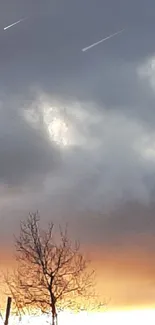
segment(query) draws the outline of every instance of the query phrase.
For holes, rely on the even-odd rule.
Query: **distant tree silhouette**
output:
[[[12,275],[7,276],[5,279],[12,295],[18,310],[28,308],[33,312],[35,309],[45,313],[51,313],[52,317],[52,325],[56,324],[57,320],[57,311],[63,309],[69,309],[76,310],[92,308],[99,308],[102,304],[98,303],[98,299],[95,293],[94,271],[90,271],[89,264],[80,251],[80,245],[76,241],[73,245],[68,236],[67,227],[63,230],[59,226],[59,235],[56,231],[54,234],[54,223],[49,223],[47,230],[42,230],[40,227],[40,218],[37,212],[29,215],[28,218],[20,223],[20,233],[19,238],[15,238],[16,255],[17,263],[17,267]]]

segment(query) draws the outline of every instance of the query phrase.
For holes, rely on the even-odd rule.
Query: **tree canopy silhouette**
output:
[[[52,324],[54,325],[57,319],[57,311],[63,309],[71,309],[76,310],[92,308],[98,308],[102,305],[98,303],[97,295],[96,297],[95,292],[94,271],[90,271],[89,262],[80,251],[80,244],[76,242],[72,243],[68,236],[67,226],[63,231],[59,226],[59,232],[54,231],[54,224],[51,222],[46,230],[42,230],[40,226],[40,218],[37,212],[29,215],[28,218],[20,223],[20,235],[15,240],[17,267],[12,276],[8,276],[6,281],[13,297],[17,308],[20,310],[27,307],[33,310],[40,310],[43,312],[52,314]]]

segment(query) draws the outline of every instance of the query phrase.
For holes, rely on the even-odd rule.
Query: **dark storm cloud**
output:
[[[21,185],[24,181],[24,183],[31,182],[32,178],[41,178],[47,173],[56,169],[56,166],[58,163],[59,152],[52,143],[48,141],[48,137],[45,133],[43,127],[38,130],[34,129],[25,122],[24,119],[20,113],[21,107],[16,106],[22,104],[15,100],[15,108],[13,98],[11,104],[8,100],[4,100],[1,106],[0,113],[0,182],[11,185]]]
[[[101,216],[95,231],[99,233],[100,222],[108,231],[121,233],[125,233],[127,227],[131,232],[135,221],[130,217],[129,208],[124,202],[127,198],[132,201],[137,200],[144,204],[148,204],[152,200],[155,182],[154,177],[155,172],[154,163],[154,123],[155,119],[154,102],[154,90],[150,84],[150,77],[139,74],[140,69],[145,70],[145,62],[153,56],[155,51],[154,35],[155,23],[155,1],[96,0],[76,1],[71,0],[61,1],[37,1],[5,0],[0,3],[0,75],[1,100],[0,123],[0,182],[17,187],[15,196],[8,194],[9,202],[8,208],[6,199],[1,198],[1,205],[4,215],[9,211],[17,208],[25,210],[38,204],[37,208],[48,210],[48,216],[52,205],[52,211],[70,216],[82,213],[87,225],[87,210],[90,214],[113,208],[116,213],[106,221],[104,215]],[[62,153],[61,148],[55,145],[50,140],[43,124],[39,129],[34,128],[23,118],[23,107],[35,107],[37,113],[40,105],[39,96],[44,94],[50,106],[55,98],[61,107],[65,106],[69,111],[68,119],[76,131],[75,143]],[[124,34],[110,40],[88,52],[84,53],[80,50],[86,46],[121,29],[125,28]],[[21,188],[36,182],[38,179],[39,189],[30,195],[20,193]],[[29,17],[26,21],[4,32],[4,27],[24,17]],[[135,213],[137,232],[139,223],[145,227],[145,219],[147,208],[141,218]],[[123,208],[116,212],[117,202],[121,202]],[[75,102],[79,104],[75,113]],[[154,79],[154,70],[151,75]]]
[[[73,97],[80,100],[93,101],[101,103],[111,107],[126,107],[130,110],[137,111],[137,106],[141,108],[138,111],[139,117],[145,115],[142,111],[146,110],[146,105],[152,108],[154,97],[145,85],[140,84],[136,72],[137,64],[150,55],[154,53],[154,25],[155,27],[153,12],[154,5],[152,1],[147,2],[141,1],[136,2],[132,1],[98,1],[94,3],[93,1],[73,1],[67,0],[64,5],[63,1],[40,2],[35,1],[19,2],[20,1],[2,3],[2,27],[3,27],[25,16],[30,18],[28,20],[9,30],[5,34],[2,29],[0,34],[1,50],[0,56],[1,80],[1,88],[12,93],[22,92],[26,93],[33,84],[37,84],[45,90],[55,95],[65,97]],[[120,29],[125,27],[125,32],[121,35],[96,48],[88,53],[82,53],[81,50],[86,45]],[[12,9],[17,7],[17,13]]]

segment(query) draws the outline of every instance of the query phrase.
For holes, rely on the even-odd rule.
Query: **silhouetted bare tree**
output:
[[[87,309],[92,302],[94,308],[98,308],[99,304],[95,302],[94,279],[94,271],[90,271],[88,262],[80,251],[80,245],[76,241],[74,244],[68,239],[67,226],[64,231],[59,227],[59,237],[56,231],[54,239],[54,227],[53,223],[50,223],[47,230],[45,231],[40,228],[40,219],[38,213],[34,213],[29,215],[26,221],[22,221],[20,225],[20,233],[19,238],[15,238],[17,264],[17,268],[12,276],[7,277],[7,283],[18,307],[20,309],[28,307],[35,310],[40,310],[43,312],[52,313],[52,325],[56,324],[57,318],[57,310],[68,308],[71,309]]]

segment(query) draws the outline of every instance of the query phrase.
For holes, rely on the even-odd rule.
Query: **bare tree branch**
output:
[[[80,252],[80,244],[76,242],[74,244],[69,240],[67,228],[63,231],[61,227],[59,229],[59,237],[56,242],[54,239],[54,226],[52,222],[48,225],[47,231],[40,230],[40,219],[38,213],[29,214],[28,218],[20,223],[20,233],[19,237],[15,239],[17,267],[12,277],[4,278],[16,303],[17,310],[21,310],[28,307],[32,310],[40,310],[43,312],[52,312],[52,324],[54,325],[57,317],[57,311],[64,308],[81,309],[81,305],[84,306],[92,305],[96,308],[99,308],[101,304],[95,302],[94,279],[94,271],[90,271],[89,263]]]

